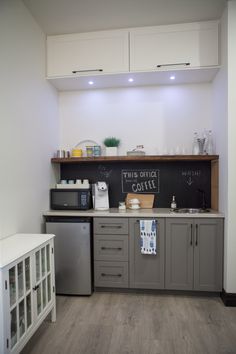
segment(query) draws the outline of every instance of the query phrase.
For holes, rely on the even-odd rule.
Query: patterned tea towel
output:
[[[156,255],[156,246],[157,228],[157,221],[155,220],[140,220],[140,238],[141,254]]]

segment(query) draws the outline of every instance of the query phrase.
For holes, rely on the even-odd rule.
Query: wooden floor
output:
[[[56,353],[69,354],[192,354],[236,354],[236,308],[225,307],[219,297],[203,297],[179,295],[154,295],[132,294],[102,293],[95,293],[90,297],[69,297],[61,296],[57,297],[57,323],[44,322],[23,350],[21,354],[52,354]]]

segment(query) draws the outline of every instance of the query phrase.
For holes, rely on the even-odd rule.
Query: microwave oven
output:
[[[50,206],[52,210],[87,210],[91,208],[91,190],[89,189],[51,189],[50,192]]]

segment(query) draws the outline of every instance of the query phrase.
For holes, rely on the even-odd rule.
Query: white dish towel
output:
[[[156,247],[157,229],[157,221],[155,220],[140,220],[140,238],[141,254],[156,255]]]

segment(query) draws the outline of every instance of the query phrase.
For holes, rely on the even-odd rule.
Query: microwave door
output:
[[[78,209],[78,203],[79,205],[78,197],[78,193],[76,193],[73,191],[58,191],[55,193],[53,193],[51,200],[52,201],[51,206],[54,209]]]

